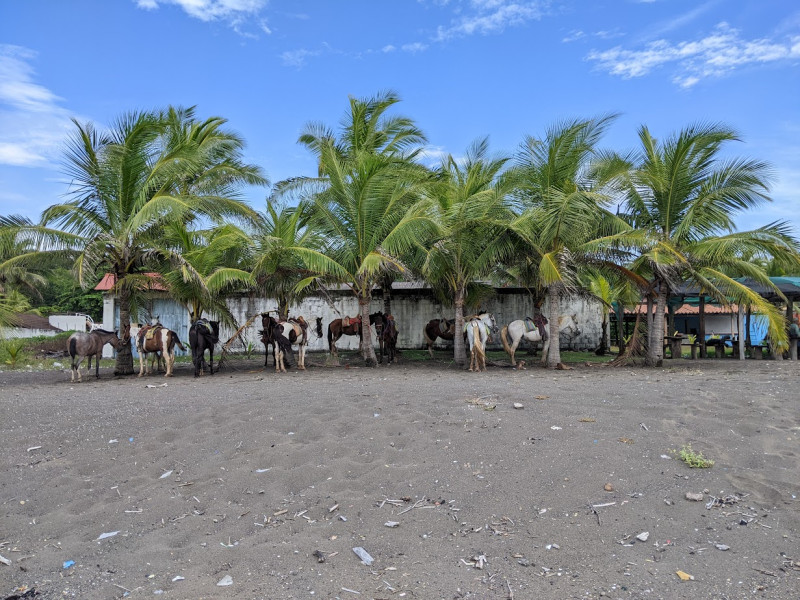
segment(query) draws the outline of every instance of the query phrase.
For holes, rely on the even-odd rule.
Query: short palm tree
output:
[[[656,140],[645,126],[639,129],[640,148],[629,169],[621,179],[626,195],[627,217],[635,230],[618,237],[617,241],[630,248],[635,248],[638,256],[630,267],[648,279],[650,293],[657,305],[648,337],[647,364],[658,365],[663,357],[664,313],[669,293],[678,283],[689,282],[723,303],[734,302],[753,307],[769,317],[771,338],[778,343],[786,342],[784,318],[775,307],[733,277],[745,276],[765,285],[771,285],[766,272],[752,257],[767,259],[776,258],[786,264],[798,264],[797,243],[790,235],[785,223],[775,223],[749,231],[736,231],[733,219],[739,213],[768,201],[768,186],[771,176],[770,167],[764,162],[739,158],[722,159],[721,152],[724,145],[739,138],[734,131],[721,125],[700,124],[688,127],[664,141]]]
[[[404,270],[399,256],[419,238],[421,229],[432,226],[430,220],[418,204],[422,188],[429,178],[428,171],[413,162],[426,138],[411,120],[403,117],[389,117],[385,112],[400,100],[395,94],[389,92],[366,100],[352,98],[339,137],[323,126],[310,124],[298,140],[316,155],[319,167],[319,178],[297,180],[294,185],[317,188],[312,198],[313,225],[326,239],[325,251],[296,247],[292,248],[316,275],[305,279],[296,287],[301,290],[318,278],[348,285],[358,300],[360,316],[364,319],[362,353],[367,366],[377,365],[368,319],[372,292],[385,270]]]
[[[474,143],[468,150],[464,160],[456,160],[451,154],[445,158],[436,174],[436,182],[429,188],[430,212],[438,227],[437,236],[424,241],[425,257],[421,272],[434,288],[440,289],[450,298],[455,311],[455,327],[457,332],[462,332],[464,327],[464,307],[469,286],[490,279],[497,265],[509,256],[513,246],[507,232],[515,216],[510,205],[508,181],[500,175],[508,159],[504,157],[491,157],[488,153],[488,140],[484,138]],[[457,364],[463,366],[466,362],[466,351],[462,334],[454,337],[454,359]]]
[[[276,299],[278,315],[284,320],[289,317],[289,309],[292,304],[296,304],[314,290],[310,285],[298,291],[298,284],[307,278],[314,275],[306,266],[296,249],[303,248],[313,251],[320,251],[325,247],[324,240],[314,226],[310,204],[302,201],[295,207],[282,204],[269,198],[265,211],[259,215],[249,234],[250,253],[255,287],[267,297]]]
[[[77,255],[75,265],[79,281],[84,285],[94,283],[103,272],[110,272],[114,277],[114,287],[119,303],[120,336],[129,341],[131,307],[140,291],[148,287],[146,258],[160,245],[165,224],[177,221],[189,226],[200,214],[215,220],[252,215],[252,210],[232,196],[233,188],[244,183],[265,183],[257,167],[243,164],[240,159],[242,141],[220,128],[225,120],[213,119],[196,125],[193,110],[171,109],[167,111],[130,112],[122,115],[107,132],[100,132],[91,124],[75,123],[75,131],[68,143],[65,162],[66,173],[70,178],[72,200],[49,207],[43,214],[43,226],[55,226],[57,231],[48,230],[52,248],[65,247],[73,249]],[[132,350],[128,345],[117,354],[116,374],[133,373]],[[175,133],[199,129],[206,132],[209,138],[222,138],[224,142],[212,143],[205,139],[200,143],[197,136]]]

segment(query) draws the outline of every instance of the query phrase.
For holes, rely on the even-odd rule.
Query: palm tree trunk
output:
[[[455,331],[453,340],[454,342],[454,360],[457,366],[464,367],[466,364],[466,351],[463,334],[464,328],[464,304],[465,294],[463,290],[456,291],[455,306]]]
[[[289,303],[287,298],[279,298],[278,313],[279,320],[284,321],[288,320],[289,307]]]
[[[657,296],[655,306],[655,313],[652,318],[652,328],[649,332],[649,338],[648,351],[645,363],[649,366],[661,367],[663,363],[664,330],[665,322],[665,310],[667,302],[667,287],[662,283],[657,286]]]
[[[626,344],[625,339],[625,315],[623,303],[618,302],[616,311],[617,319],[617,332],[618,354],[621,356],[625,351]]]
[[[119,336],[125,343],[117,352],[114,375],[132,375],[134,371],[130,332],[130,292],[123,286],[119,286],[119,295],[118,299],[119,303],[120,327]]]
[[[547,360],[547,367],[554,368],[561,362],[560,353],[560,339],[559,328],[560,306],[560,285],[554,284],[547,289],[548,301],[549,334],[550,338]]]
[[[369,312],[371,300],[371,295],[368,294],[366,297],[359,296],[359,308],[362,321],[361,325],[362,337],[362,356],[367,367],[377,367],[377,356],[372,341],[372,332],[370,322]]]

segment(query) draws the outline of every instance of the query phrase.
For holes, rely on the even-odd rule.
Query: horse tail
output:
[[[171,330],[170,335],[175,345],[177,345],[180,350],[185,351],[187,351],[185,347],[181,342],[179,338],[177,333]]]
[[[76,338],[71,338],[69,341],[69,354],[72,359],[74,359],[77,353],[77,342]]]
[[[428,329],[430,325],[430,323],[424,327],[423,331],[425,339],[428,344],[433,344],[435,341],[435,339],[431,339],[431,338],[428,333]]]
[[[331,322],[328,327],[327,338],[329,346],[329,350],[332,351],[333,343],[333,335],[332,330],[333,322]]]
[[[473,348],[477,354],[479,359],[485,356],[485,352],[483,346],[481,338],[480,324],[476,321],[472,321],[471,326],[472,326],[473,340]]]
[[[508,334],[508,326],[506,325],[501,329],[500,338],[505,351],[511,356],[511,347],[510,347],[507,334]]]

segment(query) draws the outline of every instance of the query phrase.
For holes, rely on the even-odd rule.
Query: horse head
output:
[[[563,315],[559,320],[559,333],[563,332],[572,337],[576,337],[580,335],[581,331],[578,325],[577,318],[577,314],[575,313],[569,315]]]
[[[318,338],[322,338],[323,336],[322,321],[322,317],[316,317],[316,324],[314,330],[318,337]]]
[[[118,330],[113,332],[115,337],[110,341],[115,350],[120,350],[126,346],[126,341],[118,336]]]

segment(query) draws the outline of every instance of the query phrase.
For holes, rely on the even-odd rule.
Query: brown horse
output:
[[[159,324],[142,327],[137,334],[136,341],[137,351],[139,355],[140,367],[139,377],[152,372],[152,365],[155,360],[160,365],[159,353],[163,358],[165,363],[165,377],[172,377],[175,358],[175,345],[185,352],[186,349],[180,341],[177,333]],[[147,360],[148,354],[154,354],[148,365]]]
[[[71,359],[71,381],[74,382],[76,373],[78,377],[78,382],[82,381],[80,370],[80,365],[85,357],[95,357],[96,374],[96,378],[99,378],[99,364],[103,348],[106,343],[110,343],[117,351],[124,347],[125,342],[118,337],[116,332],[107,331],[102,329],[96,329],[89,333],[77,332],[71,335],[67,341],[67,349]]]
[[[384,350],[385,349],[388,357],[387,361],[389,365],[395,360],[396,354],[396,346],[398,335],[395,319],[392,315],[385,315],[383,324],[381,330],[377,331],[379,326],[376,322],[376,330],[378,333],[380,349],[379,361],[382,365]]]
[[[427,343],[429,355],[433,359],[433,346],[438,336],[447,341],[453,341],[455,333],[455,321],[448,319],[433,319],[425,326],[423,331],[425,339]]]
[[[336,346],[336,342],[344,335],[358,335],[361,341],[362,335],[362,320],[360,315],[356,317],[341,319],[336,319],[329,323],[327,337],[329,345],[329,350],[332,356],[338,356],[338,352]],[[370,325],[377,323],[383,323],[384,315],[381,311],[369,315]]]

